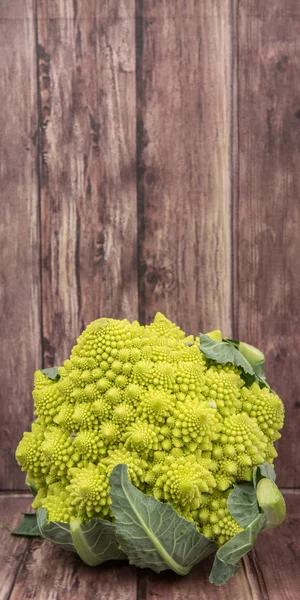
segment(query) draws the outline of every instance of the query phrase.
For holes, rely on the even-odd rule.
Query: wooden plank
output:
[[[265,600],[261,597],[255,576],[249,581],[245,570],[244,563],[239,571],[225,586],[217,587],[209,583],[209,575],[213,561],[210,557],[196,566],[186,577],[181,577],[170,571],[158,575],[147,569],[140,571],[138,575],[139,589],[138,600],[198,600],[230,600],[234,599],[251,600]]]
[[[0,495],[0,547],[1,551],[0,570],[0,600],[8,600],[25,553],[28,543],[28,539],[19,537],[12,536],[5,528],[1,527],[1,523],[7,524],[11,529],[15,529],[21,520],[21,512],[29,510],[31,502],[29,496],[17,496],[11,494],[7,495]]]
[[[85,598],[92,598],[96,600],[131,600],[136,597],[136,570],[125,562],[115,563],[109,563],[93,568],[84,565],[77,555],[62,550],[47,541],[36,540],[31,543],[24,562],[17,578],[10,600],[26,600],[31,597],[40,600],[73,600]]]
[[[12,600],[34,597],[44,600],[53,600],[60,597],[66,600],[91,596],[108,600],[130,600],[137,597],[141,600],[164,598],[164,600],[197,600],[201,590],[201,599],[211,598],[222,599],[239,598],[255,600],[298,600],[300,570],[300,519],[298,494],[286,493],[287,511],[287,518],[280,528],[260,535],[253,551],[240,570],[226,586],[219,588],[211,586],[207,581],[212,559],[205,560],[187,576],[183,578],[169,572],[158,576],[149,570],[139,570],[138,597],[136,587],[135,570],[124,563],[110,563],[97,569],[85,567],[73,553],[66,553],[53,545],[37,540],[32,543],[22,564],[27,543],[23,538],[12,538],[4,529],[0,530],[2,554],[0,579],[1,585],[0,600],[7,600],[15,578],[17,579],[11,595]],[[29,497],[0,496],[0,508],[1,520],[14,527],[20,518],[19,511],[28,509]],[[21,563],[20,573],[17,575]]]
[[[79,3],[68,0],[50,3],[40,0],[38,12],[40,110],[42,144],[40,160],[42,209],[43,294],[44,304],[44,348],[46,365],[59,363],[68,356],[77,336],[87,323],[101,315],[134,319],[137,315],[135,131],[135,83],[134,0],[106,2],[86,1]],[[136,581],[135,570],[126,564],[119,567],[108,565],[98,569],[89,569],[75,555],[63,553],[56,547],[36,541],[31,547],[26,564],[17,581],[11,598],[25,598],[30,593],[44,599],[83,597],[132,599],[135,595]]]
[[[219,588],[211,586],[207,581],[212,559],[205,560],[187,576],[182,578],[170,572],[158,576],[149,570],[139,570],[138,597],[136,587],[135,570],[124,563],[110,563],[98,569],[85,567],[75,555],[67,553],[48,543],[36,540],[31,544],[19,573],[11,596],[12,600],[18,600],[33,597],[50,600],[60,597],[67,600],[92,595],[96,600],[104,597],[107,600],[125,600],[137,597],[141,600],[164,598],[164,600],[197,600],[201,590],[201,599],[211,598],[222,599],[239,598],[255,600],[297,600],[298,596],[300,572],[300,519],[298,494],[286,493],[287,511],[287,518],[280,528],[260,535],[253,551],[240,570],[226,586]],[[0,600],[6,600],[26,549],[26,539],[10,537],[3,528],[0,532],[3,555],[0,578],[1,584]],[[28,508],[28,497],[0,496],[1,519],[14,527],[19,519],[19,512]]]
[[[230,215],[231,193],[230,170],[232,13],[230,0],[218,1],[187,2],[179,0],[173,2],[139,1],[137,24],[137,126],[140,277],[139,290],[139,312],[141,320],[149,323],[158,309],[191,333],[222,327],[227,335],[231,332],[231,272]]]
[[[253,567],[259,575],[268,594],[267,598],[271,600],[299,600],[300,576],[300,509],[299,497],[295,494],[285,494],[287,506],[287,517],[283,524],[278,529],[265,532],[259,536],[252,554]]]
[[[68,357],[79,333],[90,321],[101,316],[133,319],[137,317],[136,208],[136,185],[135,162],[136,149],[135,68],[135,50],[134,37],[135,13],[134,0],[114,0],[110,2],[84,0],[79,3],[72,0],[54,1],[40,0],[38,6],[39,72],[41,143],[40,168],[41,176],[42,221],[44,357],[47,366],[61,362]]]
[[[286,407],[286,423],[282,440],[278,445],[279,457],[277,461],[278,480],[282,487],[296,487],[300,485],[300,463],[298,459],[298,438],[300,373],[295,359],[300,353],[300,338],[296,334],[300,319],[299,289],[300,283],[299,243],[300,211],[300,173],[298,167],[300,156],[300,65],[298,60],[300,48],[300,7],[297,0],[282,3],[278,0],[271,3],[242,0],[239,4],[239,88],[238,92],[239,152],[239,195],[235,219],[235,251],[237,271],[235,283],[234,335],[260,347],[265,352],[267,361],[267,373],[270,383],[284,400]]]
[[[14,451],[23,431],[29,427],[33,413],[31,395],[33,372],[41,365],[40,320],[40,258],[39,253],[40,237],[37,168],[37,111],[34,0],[15,0],[12,4],[5,2],[0,5],[0,129],[1,133],[0,148],[1,185],[0,252],[0,323],[2,355],[0,365],[0,489],[21,489],[24,485],[24,476],[15,462]]]

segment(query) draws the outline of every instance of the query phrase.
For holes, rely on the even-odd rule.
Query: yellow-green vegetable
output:
[[[280,525],[286,517],[286,508],[284,499],[280,491],[275,483],[269,479],[263,478],[258,482],[256,492],[258,504],[266,517],[265,530],[272,529]]]
[[[192,335],[187,338],[179,328],[158,313],[150,326],[103,318],[92,322],[81,335],[70,357],[51,379],[40,370],[35,373],[34,397],[37,418],[18,446],[16,456],[20,465],[35,482],[39,492],[33,504],[34,508],[45,507],[48,512],[48,520],[68,522],[74,517],[84,524],[94,517],[111,518],[109,487],[109,477],[114,466],[121,463],[128,465],[130,480],[141,490],[164,502],[169,502],[179,514],[193,521],[204,534],[222,544],[235,534],[239,528],[226,509],[226,498],[234,483],[241,480],[251,480],[253,467],[266,461],[272,463],[276,453],[272,442],[281,436],[278,432],[283,424],[283,406],[281,400],[267,388],[261,389],[257,383],[245,387],[240,369],[230,364],[216,364],[205,357]],[[220,342],[221,332],[213,332],[209,337]]]

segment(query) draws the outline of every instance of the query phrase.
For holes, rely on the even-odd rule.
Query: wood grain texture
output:
[[[253,600],[298,600],[300,580],[300,527],[299,494],[286,492],[285,497],[287,504],[287,518],[280,528],[260,534],[253,551],[242,562],[241,570],[223,587],[212,586],[207,582],[213,558],[206,559],[187,576],[182,578],[171,572],[165,572],[158,575],[147,569],[137,571],[123,562],[106,564],[98,568],[90,568],[84,565],[76,555],[68,553],[45,541],[35,540],[28,543],[25,539],[10,536],[6,530],[0,528],[0,600],[28,600],[74,600],[93,597],[97,600],[131,600],[135,597],[139,600],[197,600],[228,600],[232,599]],[[0,519],[14,528],[20,519],[20,510],[29,510],[29,497],[0,496]]]
[[[1,553],[0,568],[0,600],[8,600],[28,545],[28,539],[19,537],[12,536],[5,528],[1,527],[1,523],[7,524],[11,529],[15,529],[22,520],[20,512],[30,510],[30,500],[28,496],[0,495],[0,549]]]
[[[137,318],[136,191],[135,157],[136,141],[134,11],[134,0],[93,1],[85,0],[78,2],[67,0],[51,2],[40,0],[38,4],[38,21],[41,153],[40,158],[42,221],[44,354],[47,367],[68,357],[78,335],[89,322],[100,316]]]
[[[137,112],[139,239],[140,264],[139,307],[140,320],[149,322],[159,309],[190,333],[222,327],[227,335],[231,332],[231,309],[230,218],[231,189],[230,176],[231,72],[231,3],[227,0],[221,3],[216,1],[188,2],[177,0],[171,3],[138,0],[137,36]]]
[[[73,553],[61,550],[56,546],[43,540],[34,540],[30,545],[26,555],[26,560],[19,572],[10,600],[26,600],[30,598],[38,600],[75,600],[79,599],[108,600],[132,600],[136,598],[136,569],[123,562],[119,563],[109,563],[93,568],[84,565],[78,556]]]
[[[279,457],[277,461],[278,481],[282,487],[300,486],[300,469],[298,437],[299,425],[299,398],[300,376],[297,358],[300,352],[300,338],[298,334],[300,321],[299,291],[300,287],[299,238],[300,216],[300,174],[298,166],[300,155],[300,7],[298,1],[263,3],[258,1],[248,2],[243,0],[239,3],[238,86],[239,194],[235,220],[235,250],[236,262],[234,335],[260,347],[266,354],[268,380],[284,401],[286,406],[286,423],[282,440],[278,445]]]
[[[200,600],[230,600],[234,599],[251,600],[262,600],[255,578],[251,579],[251,586],[243,563],[238,573],[224,586],[220,587],[214,586],[208,582],[213,559],[209,558],[195,566],[191,572],[185,577],[181,577],[169,571],[159,575],[147,569],[138,572],[138,600]]]
[[[260,535],[252,552],[252,559],[256,570],[267,592],[267,600],[298,600],[299,596],[300,580],[300,496],[286,493],[285,498],[287,506],[287,516],[280,528],[266,532]]]
[[[40,292],[40,256],[39,252],[40,238],[37,173],[37,108],[34,0],[15,0],[13,4],[5,3],[0,5],[0,148],[1,206],[0,231],[0,329],[1,333],[0,390],[0,489],[21,489],[24,485],[24,476],[16,465],[14,452],[24,430],[29,428],[33,413],[31,395],[33,372],[41,363]]]

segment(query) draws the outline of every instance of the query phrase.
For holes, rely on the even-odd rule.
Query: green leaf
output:
[[[236,342],[228,339],[225,339],[219,342],[210,338],[210,337],[200,333],[200,349],[207,357],[220,363],[230,363],[243,369],[245,373],[255,375],[254,370],[247,360],[239,351],[235,346]]]
[[[253,482],[256,489],[258,483],[260,479],[265,478],[269,479],[274,482],[275,482],[276,478],[276,475],[275,470],[273,466],[267,462],[265,462],[260,465],[254,468],[253,475]]]
[[[56,366],[54,367],[45,369],[41,369],[42,373],[46,375],[49,379],[54,380],[61,378],[58,372],[58,368]]]
[[[240,341],[238,344],[238,349],[239,351],[253,368],[255,370],[256,365],[261,365],[261,368],[264,364],[264,355],[261,350],[245,342]],[[263,370],[263,374],[264,376],[264,372]]]
[[[232,343],[238,350],[239,348],[239,344],[240,344],[239,340],[235,340],[230,338],[223,338],[223,341],[226,341]]]
[[[261,350],[251,345],[241,341],[238,346],[238,351],[242,354],[252,367],[254,371],[256,378],[262,387],[264,382],[267,387],[269,387],[266,382],[265,369],[265,359],[264,355]]]
[[[266,520],[264,529],[266,530],[275,528],[281,524],[285,518],[286,514],[286,510],[285,501],[278,487],[274,482],[267,478],[262,478],[258,483],[256,491],[258,504],[262,510]]]
[[[246,527],[256,519],[259,515],[259,509],[256,496],[256,490],[252,483],[240,483],[233,486],[233,490],[228,497],[227,502],[227,506],[230,513],[237,523],[242,527]]]
[[[254,368],[255,374],[259,379],[266,382],[265,369],[265,360],[263,360],[255,365],[253,368]]]
[[[264,355],[260,350],[248,344],[227,338],[225,338],[220,342],[212,339],[208,336],[200,333],[200,349],[206,357],[221,364],[230,363],[242,369],[241,377],[244,379],[246,385],[249,387],[256,381],[262,387],[269,387],[266,381],[264,370]]]
[[[238,569],[237,563],[253,546],[259,533],[263,530],[276,527],[284,520],[286,512],[284,500],[274,481],[276,476],[274,468],[266,462],[254,468],[253,473],[253,483],[244,483],[235,485],[233,491],[229,496],[227,502],[228,509],[235,520],[242,526],[247,528],[237,534],[228,542],[217,551],[210,577],[210,582],[219,585],[225,584]]]
[[[256,467],[253,472],[253,483],[256,489],[257,500],[260,508],[265,516],[266,521],[265,526],[265,530],[274,528],[280,525],[286,517],[286,508],[285,501],[279,489],[275,483],[276,475],[274,468],[267,462],[264,463]]]
[[[264,528],[265,522],[265,517],[263,514],[259,514],[253,522],[249,524],[247,528],[235,535],[230,541],[225,544],[217,551],[209,579],[210,582],[216,585],[223,585],[231,578],[238,569],[237,563],[243,556],[249,552],[254,545],[260,531]]]
[[[118,560],[127,558],[119,548],[116,538],[116,526],[108,521],[100,519],[92,519],[86,525],[82,525],[76,518],[70,524],[53,522],[47,523],[47,511],[43,508],[37,510],[38,525],[41,535],[45,538],[58,545],[65,550],[77,553],[84,562],[90,566],[96,566],[113,559]]]
[[[34,497],[37,495],[38,491],[38,489],[35,480],[33,479],[27,474],[26,476],[25,483],[30,489],[31,492]]]
[[[11,535],[30,537],[41,537],[41,536],[37,522],[37,517],[36,513],[21,513],[24,515],[22,523],[15,530],[11,531]]]
[[[39,508],[37,511],[37,521],[39,529],[41,536],[58,545],[65,550],[70,551],[76,552],[73,542],[71,533],[69,525],[65,523],[61,523],[51,522],[47,523],[47,512],[45,508]]]
[[[204,334],[200,333],[200,350],[204,353],[207,358],[217,361],[219,363],[230,363],[234,364],[234,344],[229,342],[229,340],[224,340],[221,342],[211,339],[210,337]]]
[[[167,569],[171,569],[181,575],[186,575],[195,564],[216,550],[217,545],[198,532],[194,524],[179,516],[177,512],[168,504],[161,503],[152,496],[144,494],[132,485],[128,478],[126,465],[117,465],[113,470],[110,479],[111,489],[110,494],[112,501],[111,507],[116,520],[116,536],[122,549],[128,557],[131,563],[143,568],[150,567],[157,573]]]

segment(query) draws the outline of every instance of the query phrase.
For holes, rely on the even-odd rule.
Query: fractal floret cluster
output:
[[[35,373],[33,394],[36,418],[31,431],[25,433],[17,449],[16,458],[22,468],[35,483],[38,492],[32,507],[46,509],[48,521],[69,523],[75,517],[83,524],[96,517],[112,521],[109,477],[117,464],[127,464],[130,482],[144,493],[172,506],[178,514],[195,523],[199,531],[221,546],[242,529],[227,510],[227,499],[235,482],[252,480],[253,467],[264,462],[272,463],[277,454],[273,443],[279,438],[284,416],[283,404],[277,395],[266,387],[261,388],[257,383],[247,386],[238,367],[231,364],[220,364],[207,358],[200,349],[198,338],[188,335],[158,312],[150,326],[142,326],[137,322],[101,318],[91,323],[79,337],[70,357],[59,369],[53,380],[40,370]],[[222,341],[221,333],[217,331],[206,335],[218,341]]]

